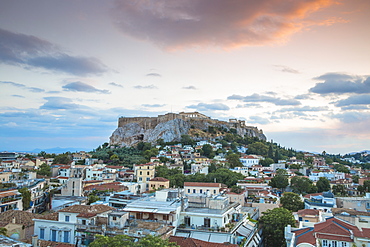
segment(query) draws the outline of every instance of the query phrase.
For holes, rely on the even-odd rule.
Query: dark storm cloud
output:
[[[66,91],[84,92],[93,93],[110,94],[110,91],[108,90],[101,90],[94,87],[85,83],[78,81],[76,82],[72,82],[65,85],[62,88]]]
[[[311,92],[324,95],[327,94],[350,94],[348,93],[361,94],[370,93],[370,77],[362,76],[355,76],[339,73],[328,73],[321,76],[314,78],[314,80],[323,81],[323,82],[318,83],[310,89],[310,93]]]
[[[226,1],[222,0],[192,0],[188,1],[174,0],[153,1],[139,0],[135,1],[119,0],[112,10],[114,20],[116,25],[123,33],[142,40],[147,40],[167,48],[200,47],[208,45],[227,47],[234,47],[250,45],[262,45],[283,40],[306,26],[306,17],[319,9],[329,6],[336,1],[330,0],[313,0],[309,1],[303,0],[287,1],[282,4],[280,0],[265,0],[261,1],[247,0]]]
[[[218,110],[225,111],[230,109],[227,105],[220,103],[213,103],[209,104],[203,103],[199,103],[196,105],[191,105],[186,107],[189,108],[196,109],[198,111],[213,111]]]
[[[100,74],[108,70],[106,66],[97,59],[92,57],[86,57],[72,56],[65,53],[58,46],[34,36],[11,32],[0,28],[0,63],[2,63],[17,66],[21,66],[25,68],[40,68],[52,71],[61,72],[82,76],[93,74]]]
[[[33,87],[29,87],[23,84],[19,83],[17,83],[9,81],[0,81],[0,84],[4,84],[11,85],[16,87],[25,89],[31,92],[39,93],[40,92],[45,92],[45,90],[40,88]]]
[[[256,94],[252,94],[254,95],[247,96],[233,95],[228,97],[227,99],[230,100],[239,100],[245,102],[262,102],[271,103],[277,105],[299,105],[301,104],[298,100],[294,99],[284,99],[276,97],[266,95]]]

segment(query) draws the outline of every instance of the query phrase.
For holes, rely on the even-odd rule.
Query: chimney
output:
[[[38,235],[34,235],[33,237],[32,235],[32,246],[35,247],[39,247],[38,242]]]

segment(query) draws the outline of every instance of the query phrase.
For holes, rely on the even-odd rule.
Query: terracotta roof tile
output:
[[[115,208],[106,205],[98,204],[96,205],[74,205],[60,210],[57,212],[62,212],[81,213],[94,213],[99,214],[104,212],[113,210]]]
[[[188,238],[176,236],[170,236],[169,240],[170,242],[174,242],[181,247],[236,247],[240,246],[236,244],[224,243],[216,243],[208,242],[192,238]]]

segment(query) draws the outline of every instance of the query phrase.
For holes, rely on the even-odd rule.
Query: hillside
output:
[[[178,114],[174,113],[169,113],[155,117],[131,117],[133,118],[123,117],[119,118],[118,123],[118,127],[111,135],[109,144],[112,146],[130,147],[140,142],[148,142],[154,144],[161,138],[165,142],[181,141],[181,135],[188,135],[195,140],[210,140],[217,137],[221,139],[228,133],[235,133],[241,136],[251,137],[255,137],[265,142],[266,138],[262,131],[253,126],[246,126],[244,121],[235,119],[231,119],[227,122],[211,118],[203,114],[196,112],[187,113],[183,112]]]

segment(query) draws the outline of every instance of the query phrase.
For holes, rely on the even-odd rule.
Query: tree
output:
[[[316,182],[317,190],[318,192],[329,191],[330,189],[330,183],[328,179],[324,177],[320,177],[318,181]]]
[[[88,196],[88,205],[89,205],[95,202],[100,200],[100,197],[96,195],[91,194],[91,195]]]
[[[7,236],[8,236],[7,233],[8,235],[7,228],[4,227],[0,227],[0,235]]]
[[[275,208],[272,210],[268,210],[260,217],[259,222],[262,229],[262,239],[264,246],[285,247],[286,245],[284,234],[284,230],[287,225],[295,226],[295,220],[293,215],[288,209],[284,208]]]
[[[28,189],[27,187],[24,187],[18,190],[21,194],[22,196],[22,200],[23,210],[29,209],[32,206],[30,205],[31,199],[31,193]]]
[[[65,154],[60,154],[55,157],[53,161],[53,164],[69,164],[72,160],[71,156],[67,153],[63,153]]]
[[[314,187],[311,180],[305,177],[300,176],[296,176],[291,179],[291,186],[293,190],[293,192],[300,194],[312,193],[316,192],[317,187],[316,189],[315,185]]]
[[[358,175],[354,175],[353,174],[352,179],[354,183],[358,183],[359,181],[359,176]]]
[[[268,155],[268,158],[273,159],[274,158],[273,154],[273,150],[272,145],[269,145],[268,153],[267,157]]]
[[[370,180],[366,180],[365,182],[364,180],[363,187],[365,192],[370,192]]]
[[[337,184],[339,185],[334,185],[332,191],[334,195],[341,196],[346,196],[348,194],[346,188],[343,184]],[[358,191],[361,193],[360,189],[358,187]]]
[[[213,148],[210,144],[206,144],[202,146],[203,155],[211,159],[215,156],[215,154],[213,150]]]
[[[50,177],[52,172],[51,171],[51,167],[45,163],[42,163],[36,173],[39,175],[46,176]]]
[[[259,162],[259,164],[265,167],[269,166],[270,164],[274,163],[274,160],[270,158],[266,158],[264,159],[262,161],[262,158]]]
[[[251,144],[250,145],[249,143],[247,152],[250,154],[265,155],[268,153],[268,146],[265,144],[261,142],[256,142]]]
[[[189,145],[193,146],[195,143],[195,141],[190,137],[192,136],[186,135],[181,135],[181,143],[184,145]]]
[[[89,247],[153,247],[178,247],[177,243],[169,242],[168,239],[164,240],[159,236],[153,236],[149,235],[144,237],[140,239],[136,243],[134,238],[126,235],[117,235],[113,237],[111,237],[100,235],[95,235],[95,239],[91,244],[90,242]]]
[[[275,177],[274,177],[270,180],[269,185],[274,188],[284,189],[289,185],[288,176],[286,172],[286,170],[282,169],[278,169],[280,170],[277,170]]]
[[[230,153],[226,155],[226,159],[228,163],[230,168],[241,167],[242,165],[242,163],[241,163],[239,155],[234,153]]]
[[[304,208],[304,203],[299,195],[295,193],[291,192],[285,192],[281,198],[280,201],[283,207],[293,212],[297,212],[299,210]]]

